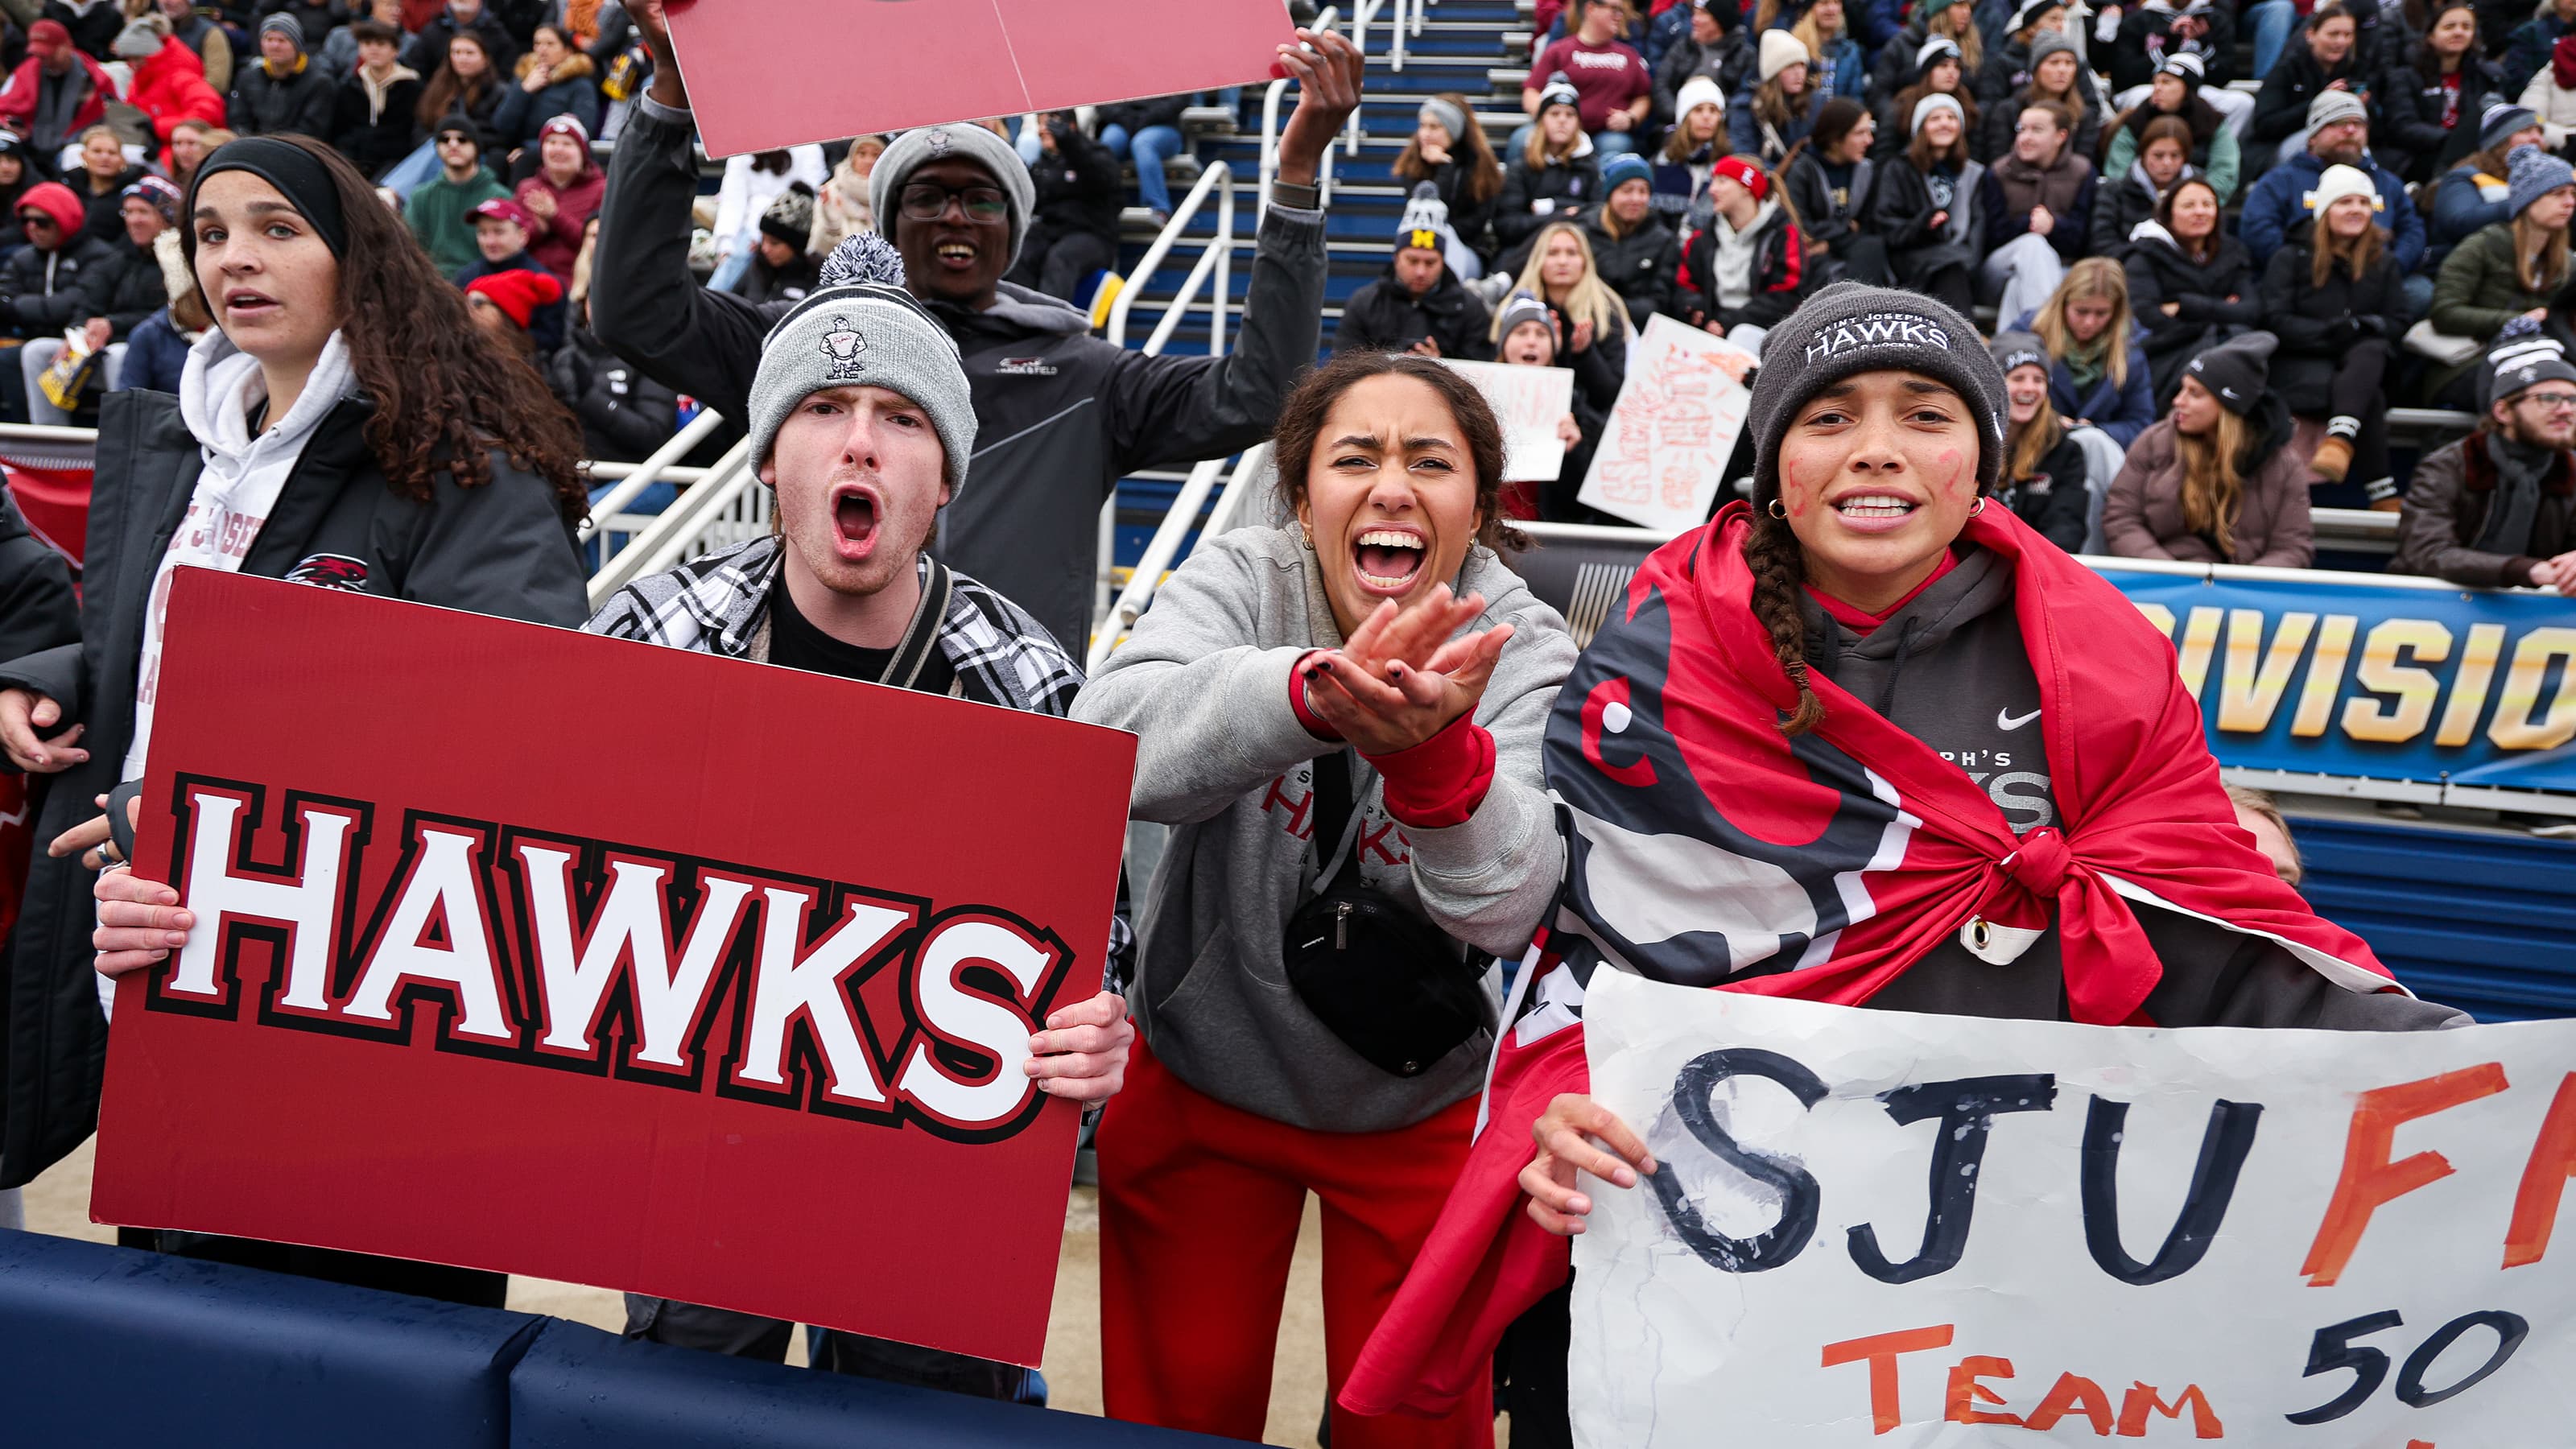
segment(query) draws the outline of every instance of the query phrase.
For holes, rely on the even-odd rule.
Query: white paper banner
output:
[[[1630,346],[1625,380],[1578,498],[1581,503],[1650,528],[1676,533],[1697,526],[1707,518],[1745,420],[1750,393],[1717,365],[1720,354],[1744,355],[1742,348],[1658,313]]]
[[[1883,1012],[1666,986],[1603,969],[1589,983],[1584,1023],[1594,1093],[1644,1135],[1662,1170],[1632,1191],[1584,1180],[1597,1205],[1573,1252],[1571,1391],[1576,1443],[1587,1446],[2004,1446],[2119,1438],[2331,1449],[2531,1449],[2576,1441],[2576,1223],[2550,1243],[2576,1146],[2576,1020],[2408,1034],[2122,1029]]]
[[[1504,481],[1555,481],[1561,472],[1565,450],[1557,425],[1570,414],[1574,381],[1571,370],[1443,359],[1439,361],[1474,382],[1496,415],[1504,433],[1505,453]]]

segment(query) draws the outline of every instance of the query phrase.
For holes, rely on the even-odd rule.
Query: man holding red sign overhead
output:
[[[1149,357],[1091,336],[1088,315],[1060,301],[1003,281],[1030,223],[1033,189],[1027,168],[1007,142],[977,124],[919,127],[896,140],[871,176],[877,226],[903,255],[910,289],[959,343],[983,443],[974,463],[979,486],[947,509],[937,546],[939,558],[1020,603],[1070,648],[1088,637],[1098,510],[1118,478],[1138,469],[1223,456],[1264,440],[1287,387],[1316,357],[1327,265],[1316,175],[1321,158],[1359,103],[1363,58],[1345,38],[1299,32],[1308,47],[1282,46],[1278,68],[1300,84],[1300,100],[1281,137],[1272,204],[1262,219],[1240,335],[1226,358]],[[698,287],[687,268],[688,215],[697,182],[690,103],[659,0],[636,0],[629,10],[654,60],[653,82],[621,136],[609,172],[591,305],[595,332],[651,379],[742,418],[763,336],[789,306],[758,306]]]

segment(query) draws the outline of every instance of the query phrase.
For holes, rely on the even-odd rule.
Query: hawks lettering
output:
[[[423,1030],[442,1048],[615,1079],[654,1082],[979,1141],[1013,1134],[1034,1118],[1041,1099],[1016,1063],[1072,956],[1057,934],[986,905],[954,905],[741,866],[415,812],[400,822],[399,855],[380,889],[364,873],[372,806],[286,794],[283,811],[263,812],[263,789],[182,776],[172,875],[199,923],[168,976],[151,984],[148,1009],[247,1018],[265,1026],[406,1044]]]
[[[1838,324],[1812,337],[1805,349],[1804,360],[1809,364],[1864,348],[1893,345],[1949,349],[1952,341],[1946,329],[1925,317],[1902,313],[1873,313]]]

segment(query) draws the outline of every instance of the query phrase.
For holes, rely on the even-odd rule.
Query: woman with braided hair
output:
[[[1584,984],[1598,971],[1876,1009],[2105,1025],[2419,1029],[2461,1019],[2405,993],[2360,940],[2314,915],[2238,825],[2169,643],[2118,591],[1992,500],[2007,458],[2005,378],[1964,317],[1919,294],[1835,283],[1771,330],[1751,393],[1754,493],[1649,557],[1565,683],[1546,734],[1546,780],[1569,821],[1568,874],[1537,958],[1520,972],[1486,1099],[1487,1124],[1435,1232],[1340,1397],[1345,1408],[1425,1412],[1478,1387],[1502,1326],[1537,1305],[1512,1334],[1566,1341],[1558,1289],[1596,1191],[1632,1190],[1659,1167],[1636,1130],[1589,1097],[1580,1023]]]

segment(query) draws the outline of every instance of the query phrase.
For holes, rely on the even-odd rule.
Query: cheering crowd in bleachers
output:
[[[1749,371],[1768,328],[1835,279],[1904,286],[1976,317],[2016,380],[2007,502],[2064,548],[2125,556],[2306,567],[2315,559],[2310,504],[2406,512],[2396,568],[2481,583],[2553,585],[2569,545],[2558,491],[2507,511],[2468,563],[2444,484],[2464,449],[2558,454],[2576,433],[2566,366],[2576,174],[2561,154],[2576,115],[2576,24],[2549,3],[2505,28],[2472,4],[2258,4],[2243,18],[2224,0],[2102,8],[2087,19],[2055,0],[2006,5],[1894,0],[1766,0],[1750,15],[1733,0],[1542,2],[1518,128],[1497,155],[1465,95],[1430,100],[1394,174],[1414,187],[1388,270],[1345,308],[1334,347],[1576,367],[1576,407],[1560,429],[1575,446],[1560,477],[1511,500],[1521,517],[1610,522],[1577,502],[1582,466],[1624,379],[1626,343],[1656,313],[1729,339]],[[2391,446],[2391,406],[2442,408],[2483,418],[2481,438],[2417,455]],[[2182,369],[2201,355],[2224,356],[2232,387],[2215,394]],[[2251,18],[2256,90],[2231,89]],[[2297,33],[2265,49],[2286,16]]]
[[[1517,516],[1601,522],[1575,495],[1624,378],[1628,341],[1657,313],[1731,340],[1749,373],[1767,328],[1833,279],[1903,285],[1978,318],[1998,351],[2046,374],[2046,397],[2017,418],[2012,504],[2071,550],[2305,566],[2315,552],[2302,502],[2401,511],[2427,458],[2391,443],[2391,405],[2489,413],[2495,347],[2524,362],[2565,351],[2576,174],[2559,154],[2576,124],[2576,24],[2545,3],[2526,19],[2455,5],[2150,4],[2080,14],[2053,0],[1810,0],[1543,1],[1518,122],[1499,152],[1467,95],[1430,99],[1393,173],[1412,188],[1386,275],[1346,302],[1333,350],[1379,348],[1574,369],[1568,462],[1555,482],[1515,486]],[[592,457],[634,462],[671,437],[697,404],[624,359],[591,329],[592,247],[607,182],[592,147],[622,134],[655,70],[651,51],[616,0],[549,5],[261,2],[246,12],[150,0],[72,7],[50,0],[44,18],[7,30],[0,130],[0,297],[25,386],[0,412],[45,424],[88,420],[105,390],[174,384],[184,349],[208,324],[180,277],[176,208],[197,162],[231,136],[297,131],[347,154],[470,299],[471,315],[534,365],[581,422]],[[1165,164],[1188,150],[1182,112],[1230,91],[987,122],[1027,165],[1032,208],[1010,281],[1104,309],[1130,199],[1159,226],[1173,210]],[[692,278],[758,304],[804,297],[838,242],[871,226],[870,179],[884,136],[733,157],[693,211]],[[2255,332],[2247,396],[2178,409],[2186,359]],[[2552,493],[2529,538],[2497,539],[2475,580],[2548,583],[2541,566],[2567,550]],[[2547,389],[2492,419],[2533,448],[2576,442]],[[2458,575],[2431,533],[2408,524],[2397,567]]]

